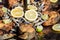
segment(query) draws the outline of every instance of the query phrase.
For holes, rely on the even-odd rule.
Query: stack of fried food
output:
[[[1,39],[6,39],[10,38],[14,36],[15,35],[9,32],[14,28],[14,23],[9,19],[3,19],[3,18],[3,17],[5,13],[2,9],[3,6],[0,6],[0,17],[1,19],[2,18],[1,20],[0,18],[0,36],[3,38]],[[8,35],[9,35],[9,36],[8,37]]]
[[[21,24],[19,28],[21,31],[20,33],[24,33],[23,34],[19,36],[19,37],[23,39],[27,39],[30,38],[30,39],[34,38],[35,34],[35,29],[34,29],[32,24]]]
[[[12,29],[14,25],[13,22],[12,22],[5,24],[1,19],[0,21],[0,29],[2,30],[6,30],[4,31],[8,32]]]
[[[2,39],[7,39],[15,36],[15,34],[12,34],[11,31],[14,27],[14,24],[15,23],[11,22],[6,21],[6,18],[3,22],[3,20],[0,20],[0,36],[2,36]]]

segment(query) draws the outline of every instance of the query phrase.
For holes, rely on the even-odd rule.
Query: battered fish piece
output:
[[[8,0],[9,4],[9,8],[16,4],[17,2],[18,4],[18,0]]]
[[[13,29],[14,23],[12,22],[8,24],[5,24],[4,26],[4,30],[8,32],[9,31],[12,29]]]
[[[51,4],[50,0],[43,0],[42,3],[44,3],[44,9],[41,11],[45,11],[50,9],[49,8]]]
[[[49,19],[45,22],[42,24],[45,26],[49,26],[54,24],[58,22],[59,18],[59,13],[55,12],[56,11],[53,11],[49,12],[48,16],[49,14]]]
[[[1,18],[4,14],[4,13],[1,7],[0,10],[0,16]]]
[[[1,37],[3,37],[3,39],[8,39],[13,37],[17,34],[13,34],[9,33],[10,34],[5,34]]]
[[[13,22],[7,23],[9,24],[4,24],[2,20],[0,20],[0,29],[4,30],[8,32],[9,31],[13,28],[14,24]]]
[[[20,24],[22,25],[18,28],[23,32],[24,32],[28,31],[31,27],[32,29],[32,25],[30,24]]]
[[[32,26],[32,24],[21,24],[19,28],[21,30],[20,34],[21,32],[25,34],[19,35],[19,38],[26,39],[28,38],[28,34],[30,39],[32,39],[35,35],[35,30]]]
[[[4,34],[4,33],[1,29],[0,32],[0,36]]]

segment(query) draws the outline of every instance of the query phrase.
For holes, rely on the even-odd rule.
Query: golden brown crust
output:
[[[55,19],[59,17],[59,13],[55,12],[56,11],[52,11],[50,12],[49,13],[49,19],[45,22],[42,24],[45,26],[49,26],[54,24],[58,22],[57,21],[60,19]]]
[[[13,28],[14,24],[12,22],[8,24],[3,25],[6,26],[4,28],[7,32],[11,30]]]
[[[9,4],[9,7],[11,7],[18,2],[16,1],[18,0],[8,0]]]
[[[43,10],[41,11],[45,11],[49,10],[50,4],[51,4],[49,0],[43,0],[42,4],[43,2],[45,5]]]
[[[32,26],[34,25],[30,24],[21,24],[20,27],[19,27],[22,32],[24,32],[24,34],[19,36],[19,38],[26,39],[27,39],[29,34],[31,37],[29,38],[33,38],[34,36],[35,30]]]
[[[32,24],[21,24],[20,27],[19,27],[22,32],[25,32],[31,28],[32,28]]]
[[[4,25],[3,23],[0,23],[0,29],[3,29]]]
[[[3,35],[3,31],[0,30],[0,35]]]
[[[4,13],[1,7],[0,10],[0,16],[1,18],[4,14]]]

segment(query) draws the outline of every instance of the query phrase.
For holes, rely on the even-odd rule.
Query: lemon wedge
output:
[[[21,7],[15,7],[15,8],[11,10],[11,15],[16,18],[19,18],[23,16],[24,15],[23,8]]]
[[[55,3],[59,0],[50,0],[50,2]]]
[[[37,26],[36,30],[37,32],[41,32],[43,30],[43,26]]]
[[[26,10],[25,17],[28,21],[35,21],[37,19],[38,15],[36,11],[34,10],[28,10],[27,12]]]
[[[31,10],[37,10],[37,7],[33,5],[28,5],[27,9],[28,8],[29,10],[33,9]]]
[[[45,15],[41,15],[41,18],[44,20],[48,20],[49,16],[48,18],[48,14],[43,14]]]
[[[13,22],[9,19],[5,19],[2,21],[6,24],[11,23],[9,22]]]
[[[55,31],[60,31],[60,24],[56,24],[51,28]]]

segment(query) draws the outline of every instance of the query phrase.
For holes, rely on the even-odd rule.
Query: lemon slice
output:
[[[28,21],[35,21],[37,19],[38,15],[36,11],[32,10],[28,10],[27,12],[26,10],[25,17]]]
[[[27,9],[28,8],[29,10],[33,9],[31,10],[37,10],[37,7],[33,5],[28,5]]]
[[[41,18],[44,20],[48,20],[49,16],[48,18],[48,14],[43,14],[45,15],[41,15]]]
[[[59,0],[50,0],[50,2],[55,3]]]
[[[5,19],[2,21],[6,24],[11,23],[9,22],[13,22],[9,19]]]
[[[24,15],[23,8],[21,7],[14,7],[16,8],[12,9],[11,14],[13,17],[18,18],[22,17]]]
[[[60,24],[56,24],[51,28],[55,31],[60,31]]]

